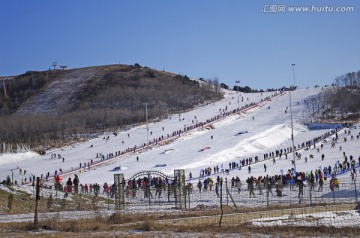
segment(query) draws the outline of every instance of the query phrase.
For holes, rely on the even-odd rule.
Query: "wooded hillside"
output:
[[[91,67],[79,69],[65,70],[52,70],[41,72],[29,72],[6,81],[7,97],[2,92],[0,100],[0,139],[1,145],[0,152],[9,150],[14,151],[20,148],[41,149],[87,137],[91,134],[106,131],[115,131],[133,124],[145,122],[145,102],[148,106],[148,114],[149,120],[155,120],[163,118],[172,113],[176,113],[188,110],[197,105],[222,98],[218,85],[214,85],[210,79],[208,83],[200,83],[185,76],[156,70],[136,65],[115,65]]]

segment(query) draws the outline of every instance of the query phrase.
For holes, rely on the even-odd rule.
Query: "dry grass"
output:
[[[341,216],[344,209],[354,209],[356,205],[350,204],[348,205],[307,207],[303,205],[291,206],[286,207],[282,206],[273,206],[265,208],[254,208],[240,207],[236,210],[230,206],[224,206],[224,215],[221,227],[218,225],[220,210],[216,207],[209,207],[199,206],[190,210],[184,211],[164,213],[129,213],[120,211],[106,218],[99,215],[95,218],[87,219],[76,219],[68,221],[60,220],[59,217],[42,219],[39,223],[40,230],[34,230],[33,224],[28,222],[6,223],[0,224],[0,231],[1,237],[68,237],[70,233],[72,238],[81,237],[155,237],[166,234],[164,237],[170,237],[174,236],[185,237],[189,234],[198,234],[195,236],[212,237],[226,237],[230,234],[239,234],[239,236],[248,237],[253,236],[257,234],[281,237],[301,237],[308,236],[331,237],[360,237],[360,229],[351,227],[341,228],[319,226],[313,227],[291,226],[254,226],[249,221],[253,219],[262,218],[275,218],[286,214],[292,217],[299,214],[310,214],[305,219],[313,220],[311,213],[315,212],[334,211]],[[0,210],[2,214],[13,214],[33,212],[34,200],[31,195],[18,191],[16,196],[14,196],[13,207],[11,211],[7,211],[7,199],[9,194],[0,190]],[[73,201],[67,201],[66,207],[71,209],[94,210],[94,203],[105,202],[102,197],[95,198],[95,201],[88,197],[82,196],[74,197]],[[57,201],[54,197],[54,203],[62,201],[60,199]],[[46,199],[42,199],[41,203],[46,203]]]
[[[141,230],[148,231],[163,231],[167,232],[171,231],[180,233],[185,232],[190,232],[194,233],[198,232],[209,233],[220,233],[224,234],[231,233],[237,233],[243,235],[247,235],[251,236],[254,234],[263,234],[272,235],[280,237],[302,237],[306,236],[329,237],[359,237],[360,231],[358,228],[346,227],[348,228],[338,228],[321,226],[311,227],[287,226],[283,226],[261,227],[253,226],[249,224],[234,224],[231,226],[223,226],[219,227],[217,224],[209,225],[197,225],[197,224],[182,226],[176,226],[162,225],[159,223],[151,221],[152,222],[145,221],[134,228]]]
[[[64,193],[58,192],[57,196],[53,195],[51,205],[49,208],[49,198],[41,196],[41,198],[39,201],[39,212],[51,212],[68,211],[72,211],[76,210],[78,211],[95,210],[99,209],[99,204],[107,204],[108,202],[107,198],[99,196],[84,195],[76,194],[75,193],[71,194],[72,198],[73,199],[67,200],[64,199]],[[5,191],[0,189],[0,214],[19,214],[30,213],[34,212],[35,206],[35,200],[33,195],[26,192],[20,190],[16,190],[13,199],[11,209],[9,209],[8,204],[9,193]],[[110,204],[114,204],[114,200],[109,200]],[[8,189],[13,190],[9,186]]]
[[[120,214],[114,215],[108,218],[98,217],[91,219],[81,219],[70,221],[58,221],[57,218],[39,222],[40,232],[35,232],[32,223],[14,223],[0,224],[0,232],[3,237],[21,237],[20,234],[27,236],[48,237],[67,237],[70,233],[72,237],[106,237],[110,234],[114,237],[153,237],[152,232],[159,232],[161,234],[169,234],[169,237],[181,234],[185,235],[191,233],[210,234],[218,234],[225,237],[229,234],[238,234],[246,237],[258,234],[282,237],[302,237],[307,236],[330,237],[360,237],[360,229],[351,227],[339,228],[320,226],[312,227],[290,226],[276,226],[270,227],[254,226],[247,222],[230,224],[219,227],[217,223],[211,224],[206,224],[190,223],[183,225],[178,225],[174,222],[163,222],[158,215],[144,217],[143,214],[129,214],[125,216]],[[135,230],[140,232],[136,236],[130,232]],[[120,224],[124,224],[115,226],[112,224]],[[119,234],[114,236],[112,234]]]
[[[11,208],[11,210],[9,210],[8,205],[8,201],[9,193],[6,192],[2,190],[0,190],[0,214],[13,214],[24,213],[33,211],[34,206],[35,204],[34,200],[31,195],[25,192],[17,190],[15,195],[13,195],[13,200]],[[11,188],[8,189],[12,190]]]

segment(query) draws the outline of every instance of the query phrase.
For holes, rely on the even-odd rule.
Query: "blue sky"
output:
[[[53,62],[73,68],[97,65],[114,64],[138,64],[166,71],[184,74],[196,78],[216,78],[232,87],[236,80],[240,80],[240,85],[259,89],[274,88],[293,84],[292,63],[295,63],[296,84],[301,87],[330,84],[336,76],[348,72],[360,70],[360,2],[355,0],[272,0],[228,0],[224,1],[212,0],[138,0],[76,1],[64,0],[60,1],[50,0],[0,0],[0,75],[14,75],[23,73],[29,70],[47,70]],[[289,12],[287,6],[313,6],[353,6],[355,11],[349,13],[327,12]],[[286,5],[286,11],[274,13],[262,12],[263,7],[270,5]]]

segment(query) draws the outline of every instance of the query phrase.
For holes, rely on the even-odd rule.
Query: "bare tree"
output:
[[[5,80],[3,77],[2,82],[3,80],[3,87],[5,99],[7,97],[7,93],[6,88]]]
[[[220,85],[218,77],[215,77],[212,82],[213,82],[213,86],[215,91],[215,93],[220,93]]]

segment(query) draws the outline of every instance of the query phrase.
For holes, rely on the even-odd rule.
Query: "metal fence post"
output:
[[[123,174],[114,174],[114,180],[115,188],[114,192],[115,198],[115,209],[118,210],[123,209],[125,205],[124,188],[124,178]]]
[[[312,189],[311,188],[313,187],[310,186],[309,196],[310,202],[310,207],[312,204]]]
[[[229,205],[228,202],[228,194],[226,190],[226,197],[227,207]],[[225,178],[226,188],[228,187],[227,178]]]
[[[356,180],[354,181],[355,189],[355,193],[356,203],[358,203],[357,189],[356,184]]]
[[[40,198],[40,179],[41,178],[37,177],[36,188],[35,205],[34,223],[34,228],[37,229],[38,229],[38,205]]]
[[[221,227],[222,220],[223,216],[223,212],[222,199],[222,187],[223,183],[221,178],[220,183],[220,209],[221,211],[219,223],[219,227]]]
[[[151,202],[150,194],[151,196],[150,185],[150,172],[148,172],[148,181],[147,188],[144,189],[148,189],[148,199],[149,207]]]
[[[108,197],[108,210],[110,210],[109,206],[110,202],[110,198],[109,200],[110,196],[109,192],[107,193]]]
[[[184,201],[184,206],[186,211],[187,207],[187,203],[186,199],[187,195],[186,197],[187,193],[186,195],[187,192],[185,187],[181,189],[183,189]]]
[[[191,197],[192,191],[193,193],[192,189],[190,189],[188,194],[189,204],[189,210],[191,207],[191,198],[190,200]]]
[[[170,184],[167,184],[167,188],[168,187],[167,189],[168,201],[169,203],[170,201]]]
[[[82,196],[82,192],[80,191],[81,192],[77,194],[79,194],[79,198],[78,209],[82,208],[81,207]]]

